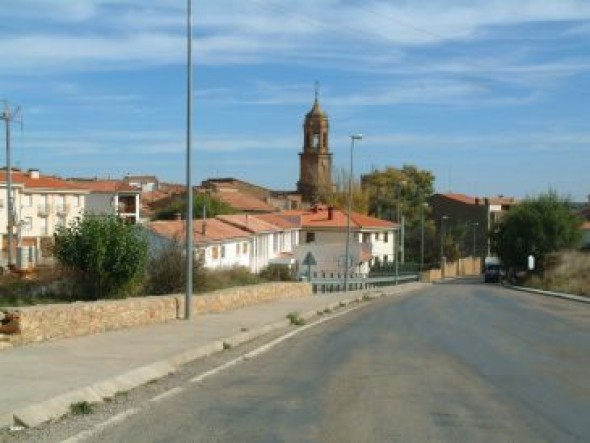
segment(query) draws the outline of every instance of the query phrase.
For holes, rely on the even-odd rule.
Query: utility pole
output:
[[[5,123],[6,131],[6,165],[7,201],[7,263],[9,268],[14,264],[13,259],[13,234],[15,218],[12,195],[11,156],[11,123],[16,121],[22,123],[21,110],[20,106],[13,107],[12,109],[8,101],[4,100],[4,109],[0,117]]]
[[[193,82],[192,59],[192,0],[187,0],[187,53],[186,76],[186,170],[187,192],[186,240],[186,271],[185,304],[185,319],[190,320],[193,315],[192,297],[193,287],[193,202],[192,175],[192,94]]]

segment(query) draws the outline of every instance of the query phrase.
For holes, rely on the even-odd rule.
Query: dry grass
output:
[[[526,285],[535,288],[579,295],[590,296],[590,253],[578,251],[566,251],[553,254],[549,258],[546,269],[542,276],[533,276],[527,280]]]

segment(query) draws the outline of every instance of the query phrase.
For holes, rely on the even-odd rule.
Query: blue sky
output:
[[[435,172],[437,190],[482,195],[533,195],[551,188],[580,201],[590,193],[590,3],[586,0],[381,0],[214,0],[194,1],[195,114],[194,119],[194,183],[209,177],[233,176],[278,189],[294,189],[298,176],[298,155],[302,147],[302,121],[313,102],[315,81],[321,82],[320,99],[331,120],[331,142],[335,168],[347,167],[351,133],[365,134],[355,150],[356,173],[390,165],[412,164]],[[185,182],[185,0],[19,0],[1,8],[0,96],[24,107],[24,130],[14,127],[14,161],[23,168],[39,167],[44,173],[72,176],[122,177],[125,173],[154,174],[167,181]]]

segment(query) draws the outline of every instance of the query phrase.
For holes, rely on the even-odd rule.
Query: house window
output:
[[[215,260],[219,258],[219,248],[217,246],[212,248],[212,258]]]
[[[221,258],[225,258],[226,254],[226,248],[225,246],[221,246]]]
[[[42,236],[46,236],[49,235],[48,223],[48,219],[45,217],[41,217],[38,219],[40,223],[40,233]]]
[[[388,243],[388,233],[386,233],[388,232],[384,233],[384,242],[387,243]]]
[[[273,234],[273,252],[276,253],[278,252],[279,248],[279,235],[280,234],[277,233]]]
[[[22,197],[22,206],[27,207],[33,206],[32,205],[32,196],[29,194],[23,194]]]
[[[65,227],[66,225],[66,217],[61,215],[57,217],[56,227]]]
[[[33,227],[32,224],[32,217],[25,217],[23,220],[23,230],[26,231],[31,231]]]
[[[310,243],[315,241],[315,233],[313,232],[307,232],[306,235],[306,243]]]
[[[248,252],[248,243],[244,242],[242,245],[242,252],[243,254],[247,254]]]
[[[379,233],[375,233],[375,241],[378,241],[380,236],[379,237]]]
[[[383,263],[386,264],[388,263],[388,257],[389,256],[385,255],[383,257]]]
[[[370,233],[363,233],[362,236],[362,242],[365,243],[369,243],[370,241]]]

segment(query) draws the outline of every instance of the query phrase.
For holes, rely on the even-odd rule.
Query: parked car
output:
[[[484,283],[496,283],[500,281],[504,275],[503,269],[502,269],[501,265],[497,264],[491,264],[486,266],[484,274]]]

